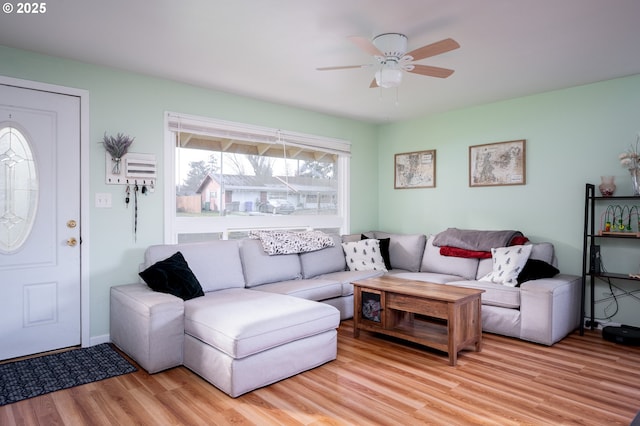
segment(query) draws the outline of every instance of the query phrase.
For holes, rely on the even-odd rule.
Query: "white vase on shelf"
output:
[[[632,196],[640,196],[639,177],[640,179],[640,169],[636,168],[630,168],[629,170],[631,177],[633,192]]]

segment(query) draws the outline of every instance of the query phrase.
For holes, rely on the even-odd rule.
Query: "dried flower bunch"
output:
[[[114,159],[118,159],[127,153],[128,149],[133,142],[135,138],[119,133],[115,136],[107,136],[106,131],[104,137],[101,143],[103,144],[106,150]]]
[[[640,138],[640,133],[637,134],[636,142],[635,147],[631,146],[628,150],[620,154],[619,157],[622,167],[631,170],[636,169],[640,169],[640,154],[639,150]]]

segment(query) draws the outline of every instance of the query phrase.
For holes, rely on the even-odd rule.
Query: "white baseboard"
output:
[[[110,340],[110,335],[108,334],[104,334],[106,335],[97,336],[93,336],[91,337],[89,342],[89,346],[93,346],[104,343],[108,343],[112,340]]]

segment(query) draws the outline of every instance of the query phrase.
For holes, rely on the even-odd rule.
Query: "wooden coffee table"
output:
[[[477,352],[481,350],[482,335],[481,312],[481,294],[484,290],[475,289],[396,278],[391,275],[384,276],[353,282],[354,288],[354,337],[359,337],[360,330],[367,330],[403,339],[446,352],[449,356],[449,365],[456,365],[458,351],[472,346]]]

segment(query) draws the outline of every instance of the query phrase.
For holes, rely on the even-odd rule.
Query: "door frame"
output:
[[[90,163],[89,146],[90,125],[89,114],[89,91],[86,90],[28,80],[14,78],[0,75],[0,84],[21,88],[36,90],[79,97],[80,101],[80,220],[80,235],[81,239],[80,250],[80,311],[81,343],[82,347],[92,346],[90,331],[90,307],[89,264],[90,243],[89,220],[90,203],[89,202],[90,184],[83,184],[83,182],[90,182],[89,167]]]

